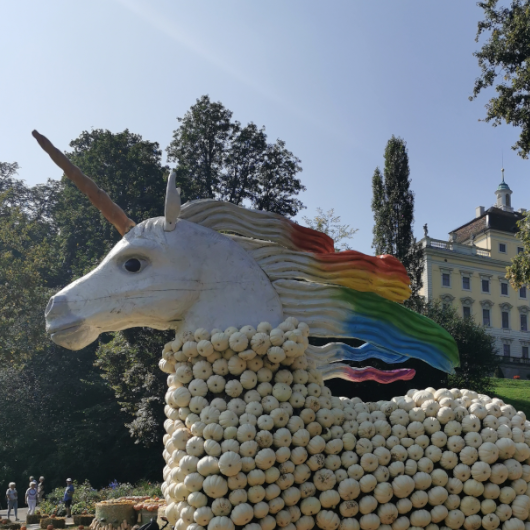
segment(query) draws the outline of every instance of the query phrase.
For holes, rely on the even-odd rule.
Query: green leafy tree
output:
[[[377,254],[389,254],[394,256],[402,262],[410,276],[412,293],[407,305],[414,308],[422,301],[419,292],[422,287],[423,261],[423,249],[413,236],[414,206],[414,195],[410,187],[410,176],[407,147],[403,139],[393,136],[387,143],[384,156],[385,160],[384,173],[382,174],[379,168],[375,170],[372,181],[373,194],[372,207],[374,214],[374,237],[372,246]]]
[[[35,203],[44,203],[46,194],[41,193],[46,186],[40,186],[37,191],[27,188],[23,182],[15,178],[18,167],[16,163],[8,164],[0,162],[0,362],[9,363],[14,366],[22,366],[31,355],[45,350],[49,340],[44,335],[44,309],[51,293],[51,286],[55,283],[58,267],[56,255],[58,250],[54,238],[55,231],[43,213],[42,204],[35,210]]]
[[[0,218],[0,361],[21,365],[32,355],[45,349],[48,343],[48,338],[44,336],[44,309],[52,292],[46,283],[46,279],[57,266],[55,250],[55,246],[46,235],[46,227],[30,221],[18,207]]]
[[[202,96],[189,110],[182,118],[177,118],[181,125],[173,134],[173,139],[167,149],[169,161],[177,162],[177,181],[186,200],[191,200],[203,198],[214,198],[218,196],[224,166],[228,148],[234,134],[235,124],[231,121],[232,113],[219,102],[212,102],[208,96]]]
[[[523,243],[523,251],[513,258],[511,265],[507,268],[507,272],[506,276],[509,280],[514,289],[518,289],[524,285],[530,284],[530,211],[526,216],[517,223],[518,229],[516,236]]]
[[[335,215],[334,209],[330,209],[326,213],[320,206],[317,210],[317,214],[313,219],[306,216],[302,217],[308,227],[326,234],[332,238],[334,242],[336,251],[347,250],[351,249],[348,243],[344,242],[344,240],[350,240],[359,229],[350,228],[350,226],[345,224],[341,224],[341,216]]]
[[[177,184],[181,187],[184,200],[215,198],[238,204],[250,204],[254,209],[271,211],[287,216],[294,216],[303,206],[297,195],[306,189],[295,176],[301,171],[300,162],[285,146],[285,142],[279,139],[273,144],[268,143],[264,128],[259,128],[253,123],[243,126],[237,121],[232,121],[232,113],[219,102],[212,102],[208,96],[202,96],[179,121],[181,125],[174,132],[172,141],[167,149],[168,160],[177,164]]]
[[[128,413],[130,419],[126,424],[132,437],[139,443],[148,446],[152,445],[159,441],[162,433],[162,425],[165,418],[163,414],[164,404],[164,396],[167,389],[166,376],[158,367],[161,351],[161,343],[166,343],[174,339],[174,332],[169,331],[161,332],[146,328],[136,328],[113,334],[113,339],[106,343],[102,341],[97,351],[97,365],[103,372],[103,377],[112,389],[119,405]]]
[[[106,484],[113,475],[130,481],[145,477],[159,480],[160,450],[148,451],[136,445],[124,424],[131,418],[116,401],[113,391],[101,377],[101,371],[94,366],[94,346],[73,353],[52,343],[45,330],[44,312],[50,296],[60,282],[60,256],[56,225],[50,214],[55,210],[56,186],[51,184],[28,188],[20,181],[14,181],[8,186],[4,178],[3,194],[9,194],[9,201],[0,201],[3,210],[0,216],[0,404],[0,482],[11,480],[24,484],[30,474],[44,474],[47,478],[47,486],[62,484],[66,475],[89,477],[95,484]],[[131,467],[129,458],[136,462]]]
[[[478,324],[471,318],[463,318],[459,316],[454,308],[448,307],[437,303],[424,305],[421,312],[426,316],[448,331],[455,340],[457,344],[460,356],[460,367],[455,370],[456,374],[447,376],[447,384],[451,387],[471,389],[480,393],[491,394],[493,390],[492,380],[499,364],[499,359],[495,345],[495,338],[489,334],[483,326]]]
[[[484,19],[479,21],[476,39],[477,43],[483,37],[487,37],[480,50],[475,52],[481,71],[480,76],[476,79],[471,100],[476,99],[482,91],[495,85],[496,96],[492,97],[486,105],[486,122],[490,122],[495,126],[500,125],[503,120],[507,123],[521,128],[520,138],[512,147],[522,158],[527,158],[530,151],[530,69],[529,65],[530,49],[530,4],[528,0],[512,0],[510,6],[500,5],[499,0],[488,0],[477,3],[484,11]]]

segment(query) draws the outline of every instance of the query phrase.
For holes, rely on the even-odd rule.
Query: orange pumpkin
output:
[[[47,528],[47,530],[54,530],[54,529],[53,525],[48,525]]]
[[[24,525],[20,527],[20,530],[27,530],[27,527]]]
[[[84,530],[84,525],[79,525],[78,528],[78,530]]]

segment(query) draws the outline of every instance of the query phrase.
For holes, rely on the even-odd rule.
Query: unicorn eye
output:
[[[139,272],[142,266],[141,261],[135,258],[133,258],[128,260],[124,263],[124,267],[127,271],[135,273]]]

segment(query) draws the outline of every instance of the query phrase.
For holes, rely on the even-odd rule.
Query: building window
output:
[[[528,359],[528,350],[529,350],[528,346],[522,346],[522,355],[523,359]]]
[[[470,284],[470,277],[468,277],[464,276],[462,279],[462,288],[465,290],[469,290],[471,289]]]
[[[482,279],[481,283],[482,285],[482,292],[487,293],[491,292],[490,291],[490,281],[487,279]]]
[[[504,357],[510,357],[510,344],[503,344],[503,351]]]
[[[448,273],[442,273],[442,285],[445,287],[450,287],[450,274]]]
[[[524,252],[524,248],[522,247],[517,247],[517,252],[518,254],[522,254]]]
[[[488,309],[483,309],[482,314],[483,312],[483,325],[486,326],[491,326],[490,319],[490,310]]]
[[[521,331],[528,331],[527,318],[527,314],[522,314],[521,313],[520,318]]]
[[[466,318],[470,318],[471,316],[471,308],[467,306],[464,306],[463,309],[463,317]]]
[[[506,206],[511,207],[511,197],[508,193],[506,196]]]
[[[521,299],[522,298],[526,299],[527,297],[527,293],[526,286],[522,286],[519,291],[519,295]]]
[[[509,296],[508,295],[508,284],[504,282],[501,282],[501,295]]]
[[[506,244],[504,243],[499,243],[499,252],[504,253],[506,253]]]
[[[502,314],[502,328],[505,329],[509,329],[509,313],[506,311],[502,311],[501,316]]]

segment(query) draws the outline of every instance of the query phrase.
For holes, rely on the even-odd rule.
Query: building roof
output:
[[[479,217],[474,219],[452,231],[455,235],[456,241],[460,243],[470,239],[473,235],[475,236],[487,230],[496,230],[509,233],[514,234],[518,231],[517,222],[525,216],[518,212],[509,212],[496,207],[492,207],[487,210]]]

